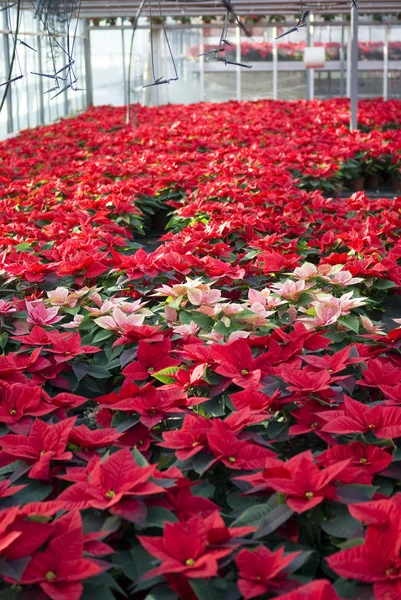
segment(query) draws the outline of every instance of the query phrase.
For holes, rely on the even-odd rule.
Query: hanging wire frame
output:
[[[48,41],[53,69],[53,74],[33,72],[34,75],[46,78],[51,79],[55,82],[54,86],[44,92],[45,94],[56,92],[50,99],[54,99],[69,89],[80,92],[83,88],[74,87],[78,80],[74,70],[74,54],[81,4],[81,0],[75,1],[63,0],[63,8],[61,9],[61,3],[54,0],[39,0],[39,5],[37,9],[33,3],[32,4],[35,10],[35,16],[38,17],[44,28],[47,33]],[[49,23],[49,17],[51,20],[54,16],[58,23],[62,25],[66,35],[66,48],[57,40],[56,33],[52,32]],[[68,62],[61,68],[57,70],[55,52],[56,49],[61,50]],[[75,25],[71,41],[70,30],[73,17],[75,10],[77,13]],[[63,85],[59,82],[67,82]]]
[[[17,47],[18,37],[21,21],[22,12],[21,7],[21,0],[18,0],[17,7],[16,24],[14,33],[13,33],[11,21],[10,10],[11,5],[5,6],[7,24],[9,28],[11,38],[13,42],[13,51],[7,80],[0,84],[0,87],[6,86],[0,106],[0,113],[3,108],[8,91],[11,84],[23,78],[23,74]],[[12,74],[15,62],[17,63],[20,74],[12,78]]]
[[[252,65],[249,65],[229,60],[220,54],[226,51],[226,46],[230,46],[234,45],[227,40],[228,35],[228,31],[229,21],[230,12],[227,10],[219,42],[218,47],[207,52],[197,55],[199,56],[203,56],[211,54],[214,54],[214,60],[222,62],[226,65],[232,65],[250,69],[252,68]]]
[[[160,19],[165,38],[173,66],[175,75],[175,77],[167,79],[162,75],[156,79],[154,60],[154,51],[153,36],[152,19],[151,2],[152,1],[148,0],[150,21],[150,33],[151,55],[151,63],[153,82],[149,84],[142,87],[146,88],[166,84],[168,84],[172,81],[177,81],[179,78],[174,57],[165,26],[161,6],[161,0],[158,1]]]

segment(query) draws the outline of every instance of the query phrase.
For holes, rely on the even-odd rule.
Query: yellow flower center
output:
[[[305,495],[305,497],[309,499],[310,500],[314,497],[314,493],[312,492],[306,492]]]
[[[194,566],[196,561],[194,559],[190,558],[186,560],[185,563],[186,566],[190,566],[190,567]]]
[[[49,581],[51,581],[55,579],[56,578],[56,574],[52,571],[48,571],[45,575],[45,579]]]
[[[200,443],[196,441],[192,443],[192,447],[197,447],[199,444]]]
[[[230,463],[234,463],[236,460],[236,458],[234,457],[229,457],[229,461]]]
[[[15,409],[11,409],[9,412],[10,415],[12,416],[16,415],[17,411]]]
[[[114,498],[116,494],[115,491],[111,490],[108,490],[106,493],[106,498],[110,499]]]
[[[385,571],[386,576],[388,576],[392,575],[394,570],[392,569],[394,568],[390,568]]]
[[[361,458],[359,462],[362,464],[365,464],[369,461],[365,458]]]
[[[373,424],[371,424],[367,427],[372,430],[375,429],[375,425]]]
[[[316,422],[314,422],[310,424],[310,428],[316,428],[318,427],[318,423]]]
[[[40,452],[40,456],[43,456],[46,452],[47,451],[43,450]]]
[[[153,367],[149,367],[148,370],[148,372],[154,372],[155,369]]]
[[[241,370],[241,375],[248,375],[249,373],[250,372],[246,369],[242,369],[244,370]]]

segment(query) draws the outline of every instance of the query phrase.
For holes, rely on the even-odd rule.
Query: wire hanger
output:
[[[160,19],[171,59],[174,69],[175,77],[166,79],[163,75],[157,78],[155,74],[154,55],[153,33],[152,22],[152,17],[151,4],[150,0],[148,2],[149,6],[150,26],[151,59],[153,83],[149,84],[143,86],[143,88],[147,88],[164,84],[168,84],[172,81],[176,81],[180,79],[179,78],[174,57],[167,33],[166,28],[164,24],[164,20],[161,7],[161,0],[158,1]]]
[[[304,11],[303,9],[303,5],[302,0],[301,1],[301,16],[297,23],[290,29],[284,32],[284,33],[274,39],[279,39],[292,33],[297,31],[306,24],[306,21],[310,13],[311,0],[309,0],[308,8]]]
[[[251,69],[253,65],[249,65],[229,60],[225,57],[220,54],[225,52],[227,46],[234,46],[227,39],[228,35],[229,17],[231,11],[227,10],[219,42],[218,47],[207,52],[197,55],[199,56],[203,56],[211,54],[214,54],[214,59],[217,61],[222,62],[226,65],[233,65],[245,68]]]
[[[13,43],[14,52],[18,68],[20,74],[14,77],[11,77],[11,71],[8,80],[0,84],[0,87],[10,84],[19,80],[23,78],[22,68],[18,52],[17,45],[18,38],[17,38],[21,22],[21,12],[18,12],[17,16],[15,36],[12,29],[11,20],[9,9],[12,5],[7,5],[9,6],[5,7],[7,24],[9,28],[10,35]]]

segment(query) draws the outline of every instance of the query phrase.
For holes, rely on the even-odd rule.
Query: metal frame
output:
[[[351,110],[350,129],[355,131],[358,127],[358,49],[358,11],[354,5],[351,12],[351,25],[350,29],[351,45],[350,77],[350,100]]]

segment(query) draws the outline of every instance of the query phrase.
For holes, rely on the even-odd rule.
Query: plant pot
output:
[[[365,188],[365,177],[361,176],[350,181],[350,187],[353,192],[363,191]]]
[[[366,189],[375,190],[379,189],[380,185],[380,174],[371,174],[366,176],[365,181],[365,187]]]
[[[396,173],[393,173],[391,176],[391,182],[393,191],[397,192],[401,192],[401,172],[400,174]]]

